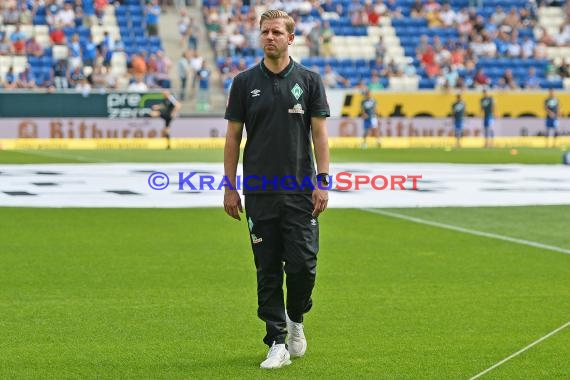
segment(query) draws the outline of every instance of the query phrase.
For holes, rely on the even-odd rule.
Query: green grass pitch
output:
[[[449,150],[424,148],[404,149],[331,149],[331,162],[427,162],[497,164],[510,163],[537,164],[558,164],[562,162],[562,155],[566,148],[517,148],[517,154],[513,155],[510,149],[453,149]],[[220,149],[185,149],[168,151],[158,150],[46,150],[24,151],[0,151],[0,164],[41,163],[73,163],[96,162],[222,162],[224,152]]]
[[[261,341],[265,326],[256,316],[255,270],[245,223],[231,220],[219,209],[52,209],[0,208],[0,379],[255,379],[278,378],[321,379],[467,379],[517,351],[570,320],[570,254],[454,231],[354,209],[329,209],[321,218],[321,246],[313,308],[305,322],[309,346],[307,354],[285,369],[268,372],[257,368],[267,352]],[[391,211],[428,220],[550,245],[570,250],[568,227],[570,205],[532,207],[400,209]],[[567,328],[481,377],[491,379],[567,379],[570,375],[570,328]],[[172,162],[219,160],[219,151],[206,152],[203,158],[195,152],[181,151],[171,160],[167,152],[59,152],[61,157],[39,156],[25,152],[0,153],[1,162],[95,162],[99,161]],[[367,153],[343,151],[344,156],[364,163]]]

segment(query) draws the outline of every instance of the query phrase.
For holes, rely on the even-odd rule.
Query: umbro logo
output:
[[[259,89],[255,89],[250,92],[253,98],[254,97],[260,96],[261,92]]]
[[[316,226],[317,224],[317,223],[316,219],[311,219],[311,224],[312,226]]]

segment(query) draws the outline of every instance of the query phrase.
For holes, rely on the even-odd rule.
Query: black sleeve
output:
[[[314,74],[312,78],[312,82],[310,98],[310,113],[311,117],[330,117],[330,111],[328,103],[324,86],[321,78],[318,74]]]
[[[224,118],[227,120],[242,122],[246,121],[245,120],[245,98],[246,98],[242,83],[242,76],[238,74],[234,79],[231,86],[225,114]]]

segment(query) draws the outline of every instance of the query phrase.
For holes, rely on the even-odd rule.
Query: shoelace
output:
[[[292,323],[292,329],[293,331],[291,332],[293,335],[300,336],[304,335],[303,330],[303,325],[300,323]]]
[[[278,355],[279,348],[274,342],[268,353],[267,358],[269,358],[271,356]]]

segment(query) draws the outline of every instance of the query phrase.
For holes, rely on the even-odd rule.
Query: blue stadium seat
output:
[[[556,89],[562,89],[564,88],[562,80],[545,80],[547,79],[540,81],[540,87],[544,89],[551,89],[549,88]]]
[[[434,89],[435,87],[435,80],[428,78],[421,78],[419,82],[419,89]]]

